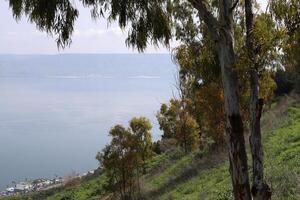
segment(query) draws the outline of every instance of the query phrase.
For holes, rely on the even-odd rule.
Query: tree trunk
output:
[[[233,190],[235,200],[251,200],[250,188],[248,172],[247,156],[245,146],[243,124],[240,112],[239,103],[238,87],[238,83],[237,78],[232,68],[234,61],[234,54],[233,50],[232,45],[228,45],[228,41],[224,40],[219,46],[219,56],[222,72],[222,76],[224,88],[225,105],[226,129],[228,149],[229,155],[230,167],[230,171],[232,180]]]
[[[226,128],[227,140],[230,165],[230,170],[232,181],[234,197],[237,200],[251,200],[250,188],[248,171],[247,156],[245,145],[243,124],[240,110],[238,80],[235,72],[234,71],[235,60],[234,43],[233,28],[232,1],[228,0],[223,0],[220,4],[220,22],[223,26],[220,28],[218,44],[218,55],[222,73],[222,77],[224,90],[225,106]]]
[[[251,132],[250,139],[250,144],[252,156],[253,164],[253,179],[251,192],[254,200],[266,200],[271,199],[271,194],[269,186],[264,182],[263,152],[262,144],[261,139],[261,131],[260,122],[261,114],[263,106],[263,99],[259,99],[259,80],[258,69],[255,52],[254,53],[253,36],[253,30],[254,26],[253,19],[253,10],[252,0],[245,0],[246,29],[246,44],[248,52],[248,56],[250,61],[250,114],[250,127]]]
[[[226,130],[231,176],[234,196],[235,200],[251,200],[251,196],[248,171],[247,157],[245,145],[243,125],[240,109],[238,89],[238,82],[234,68],[235,62],[233,20],[233,11],[236,5],[232,0],[219,0],[219,18],[217,19],[212,12],[208,10],[207,5],[204,0],[188,0],[199,12],[200,18],[204,21],[207,26],[211,36],[216,43],[217,47],[218,55],[222,73],[222,78],[224,91],[225,105]]]
[[[263,155],[263,151],[261,139],[261,132],[260,121],[263,105],[263,99],[258,99],[259,93],[259,80],[257,71],[253,68],[250,73],[251,96],[250,109],[251,120],[250,124],[251,128],[250,143],[253,162],[253,179],[251,192],[254,200],[266,200],[271,199],[271,194],[269,186],[264,182],[264,178]]]

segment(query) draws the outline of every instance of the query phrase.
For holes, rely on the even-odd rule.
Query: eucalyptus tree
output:
[[[245,0],[245,10],[246,32],[246,44],[248,55],[249,61],[250,87],[250,133],[251,131],[250,140],[250,144],[253,163],[252,167],[253,171],[253,178],[251,191],[253,196],[253,199],[256,200],[271,199],[271,195],[270,188],[264,180],[263,154],[262,142],[261,137],[261,133],[260,120],[263,107],[263,99],[259,97],[259,67],[255,50],[254,41],[254,25],[253,0]]]
[[[258,12],[257,7],[252,5],[252,1],[246,1],[246,7],[243,5],[238,5],[237,12],[234,17],[235,27],[234,25],[237,57],[236,65],[235,67],[238,74],[239,81],[243,83],[239,85],[240,93],[240,97],[243,120],[247,121],[250,117],[250,131],[251,129],[250,143],[253,160],[253,169],[252,194],[254,199],[269,199],[271,194],[270,189],[264,180],[263,157],[263,152],[261,138],[260,118],[262,111],[264,100],[266,103],[272,95],[275,86],[272,80],[272,70],[278,61],[278,49],[280,36],[280,32],[275,29],[275,24],[270,14]],[[215,87],[218,82],[218,70],[214,70],[219,65],[217,61],[214,57],[215,54],[209,37],[207,38],[201,38],[201,42],[195,47],[195,42],[188,42],[176,49],[175,58],[180,67],[180,77],[186,87],[190,87],[193,101],[199,101],[194,107],[204,113],[211,109],[219,109],[211,105],[219,105],[222,100],[215,97],[204,104],[204,109],[200,107],[204,100],[208,98],[210,93],[219,94]],[[218,119],[222,119],[222,117],[214,117],[215,112],[208,111],[208,115],[204,115],[206,122],[214,122]],[[216,134],[216,125],[208,127]],[[254,19],[253,8],[256,8],[256,14]],[[205,92],[203,91],[207,86],[208,88]],[[214,116],[210,119],[206,116]],[[244,22],[246,18],[246,27]],[[248,105],[250,101],[250,110]],[[216,135],[223,136],[220,133]],[[201,84],[197,83],[201,80]],[[249,95],[251,98],[249,102]]]
[[[94,6],[94,15],[103,15],[108,12],[109,19],[118,21],[121,28],[129,27],[129,34],[126,42],[130,46],[135,47],[142,52],[150,42],[155,45],[162,43],[168,46],[172,36],[173,20],[179,19],[185,21],[191,21],[192,24],[194,20],[204,22],[208,30],[209,35],[215,43],[217,50],[219,63],[221,70],[223,84],[225,105],[225,115],[231,178],[232,178],[233,191],[235,199],[243,199],[247,200],[251,198],[248,169],[247,157],[245,145],[243,123],[240,110],[239,92],[237,74],[234,69],[236,62],[236,56],[234,42],[234,11],[238,1],[229,0],[225,0],[217,2],[213,1],[216,6],[211,5],[209,2],[202,0],[189,0],[185,1],[173,0],[155,0],[151,1],[143,0],[98,0],[94,1],[85,2]],[[181,15],[176,15],[177,11]],[[178,34],[177,37],[182,38]]]

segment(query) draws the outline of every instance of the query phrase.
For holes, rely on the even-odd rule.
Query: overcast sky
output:
[[[106,20],[97,21],[97,22],[91,19],[89,9],[82,8],[79,2],[76,5],[79,10],[80,14],[75,26],[75,31],[73,37],[73,42],[70,48],[58,51],[55,41],[55,39],[41,32],[37,31],[34,24],[29,23],[24,16],[20,21],[16,22],[13,18],[7,2],[2,0],[0,3],[0,54],[46,54],[69,53],[136,53],[138,52],[128,48],[125,46],[126,33],[121,31],[116,25],[107,26]],[[158,49],[150,46],[145,53],[169,53],[168,49],[162,47]],[[266,2],[266,0],[259,0],[262,2]]]

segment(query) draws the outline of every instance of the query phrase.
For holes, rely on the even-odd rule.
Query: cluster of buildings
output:
[[[38,179],[30,181],[26,181],[17,183],[10,187],[7,187],[5,191],[0,191],[0,197],[6,196],[10,196],[22,194],[27,194],[33,192],[39,191],[46,190],[59,187],[64,185],[69,182],[77,178],[81,179],[94,175],[95,171],[91,170],[81,175],[77,174],[70,175],[63,178],[62,177],[51,179]]]
[[[0,197],[3,196],[9,196],[21,194],[25,194],[36,191],[44,190],[48,188],[51,188],[56,186],[60,186],[64,181],[64,179],[62,178],[57,178],[53,179],[49,179],[51,180],[45,179],[37,179],[32,181],[20,182],[10,187],[7,187],[5,191],[1,191],[0,193]]]

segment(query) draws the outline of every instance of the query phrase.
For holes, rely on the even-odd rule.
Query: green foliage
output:
[[[170,5],[170,0],[153,0],[149,1],[145,0],[83,0],[84,4],[88,6],[92,7],[92,13],[95,18],[107,15],[108,21],[117,21],[120,27],[123,28],[130,26],[127,39],[126,44],[130,46],[135,47],[140,51],[143,51],[149,43],[156,45],[160,43],[168,46],[171,39],[171,26]]]
[[[64,188],[58,189],[52,192],[42,191],[30,195],[26,195],[11,197],[3,198],[6,200],[59,200],[63,199],[78,200],[91,200],[97,198],[101,198],[105,193],[104,187],[107,183],[107,178],[105,174],[101,174],[91,179],[81,181],[80,183],[73,186],[66,187]]]
[[[168,159],[174,159],[173,163],[158,174],[159,175],[153,176],[151,177],[147,180],[149,185],[157,187],[162,187],[163,185],[168,183],[171,179],[176,177],[176,175],[180,174],[181,170],[189,166],[191,163],[195,154],[196,153],[192,153],[187,155],[182,154],[179,150],[172,155],[170,155],[169,154]],[[174,154],[177,158],[175,160],[174,158]]]
[[[104,148],[101,153],[98,153],[97,158],[105,171],[106,171],[108,179],[108,185],[107,189],[115,194],[115,198],[119,198],[123,200],[132,199],[138,199],[140,195],[140,178],[143,173],[146,172],[146,162],[152,155],[152,140],[150,131],[152,127],[149,120],[143,117],[139,118],[134,118],[129,122],[130,126],[130,129],[126,129],[120,125],[116,125],[111,129],[109,134],[112,138],[111,143]]]
[[[57,36],[57,43],[59,47],[65,47],[71,43],[71,36],[74,29],[74,23],[77,18],[79,14],[78,10],[74,6],[69,0],[59,1],[61,0],[37,0],[9,0],[9,4],[13,12],[14,16],[17,20],[21,18],[23,14],[28,17],[28,20],[33,23],[35,23],[38,29],[46,32],[52,35]]]
[[[121,199],[125,199],[133,192],[128,189],[132,187],[136,188],[137,186],[133,183],[134,179],[135,167],[137,163],[137,153],[134,148],[133,138],[130,132],[120,125],[116,125],[116,126],[112,128],[110,132],[110,136],[112,136],[112,140],[110,144],[105,147],[102,151],[102,153],[99,153],[96,158],[98,159],[102,166],[107,172],[109,179],[109,185],[108,190],[116,193],[116,195],[120,195]]]
[[[266,160],[267,164],[266,169],[267,176],[272,187],[273,191],[273,199],[282,199],[283,196],[286,199],[300,199],[300,185],[299,181],[300,173],[300,111],[300,104],[294,106],[289,108],[288,113],[288,118],[286,122],[283,127],[279,128],[272,133],[267,139],[268,141],[265,147],[268,151],[266,155]]]
[[[176,131],[176,138],[181,147],[184,149],[185,153],[191,152],[192,151],[198,149],[200,140],[199,131],[199,127],[195,119],[190,115],[186,112],[182,112],[179,116],[180,119],[178,124],[177,122]]]
[[[159,123],[160,127],[160,128],[163,132],[164,133],[162,137],[165,138],[174,138],[176,134],[176,122],[178,118],[177,117],[180,107],[180,102],[177,100],[171,99],[170,101],[170,105],[164,104],[161,105],[161,108],[159,113],[157,113],[157,119]]]
[[[283,126],[278,128],[273,131],[264,129],[265,132],[270,131],[264,142],[265,146],[266,163],[267,167],[266,171],[267,181],[271,184],[273,195],[272,199],[299,199],[300,192],[299,183],[300,168],[299,161],[300,150],[299,147],[300,132],[299,128],[300,122],[300,106],[299,104],[292,107],[288,110],[288,116],[283,115],[282,121],[284,121]],[[159,195],[156,199],[185,199],[189,200],[198,199],[232,199],[230,183],[230,176],[228,170],[228,163],[226,162],[218,166],[214,166],[207,170],[201,171],[198,175],[194,176],[183,182],[179,183],[175,186]],[[156,175],[154,179],[150,179],[153,184],[158,185],[159,188],[163,188],[167,184],[169,179],[173,180],[175,174],[179,174],[180,169],[183,170],[185,165],[183,165],[177,169],[178,171],[169,172],[169,167],[164,170],[161,174],[167,173],[170,175],[166,175],[161,178]],[[181,163],[182,160],[186,160],[186,164],[195,162],[194,158],[191,160],[184,158],[177,160],[175,165]],[[272,120],[271,116],[268,120]]]
[[[276,27],[276,22],[272,19],[272,15],[268,13],[262,13],[258,15],[256,15],[255,20],[253,36],[254,42],[254,52],[256,55],[256,64],[260,72],[263,71],[267,71],[264,69],[273,70],[278,67],[278,64],[275,62],[279,62],[279,56],[280,52],[278,50],[280,43],[281,35],[281,31],[277,30]]]
[[[85,6],[91,8],[91,13],[94,18],[104,17],[106,14],[108,21],[118,21],[121,28],[130,27],[126,43],[130,46],[137,47],[140,52],[144,50],[149,42],[155,45],[161,43],[168,46],[171,39],[171,17],[169,14],[170,6],[169,1],[163,0],[154,0],[150,1],[142,0],[81,0],[81,3]],[[65,47],[71,43],[71,37],[74,30],[74,23],[80,13],[75,7],[71,0],[66,0],[62,1],[58,0],[38,0],[9,0],[9,4],[12,9],[15,18],[20,19],[23,14],[28,17],[29,21],[36,24],[38,29],[39,29],[57,37],[57,43],[59,47]]]
[[[300,22],[300,10],[299,12],[300,2],[297,0],[272,0],[270,3],[270,9],[275,18],[278,23],[278,25],[285,27],[289,33],[294,33],[299,28]]]
[[[59,192],[52,196],[47,198],[47,200],[59,200],[63,199],[78,200],[86,200],[91,199],[95,197],[102,197],[105,193],[105,189],[104,191],[105,186],[107,183],[107,178],[106,174],[103,174],[98,177],[96,177],[90,180],[86,181],[83,182],[78,185],[73,186],[61,192]]]
[[[162,138],[175,138],[180,146],[183,148],[186,153],[194,150],[198,148],[200,144],[199,126],[195,119],[192,117],[187,108],[189,103],[188,100],[179,100],[171,99],[169,105],[163,104],[161,107],[160,111],[157,115],[158,123],[159,121],[160,128],[164,133]]]
[[[224,188],[222,189],[221,189],[217,195],[217,200],[230,200],[234,199],[233,194],[232,196],[232,191]]]
[[[189,112],[199,125],[201,134],[203,138],[202,142],[205,142],[205,138],[209,137],[213,139],[216,143],[220,145],[225,143],[224,96],[221,72],[215,41],[210,36],[206,27],[198,23],[191,25],[187,20],[181,23],[181,30],[192,29],[191,38],[185,39],[184,43],[175,49],[173,58],[179,66],[179,79],[178,87],[183,97],[190,100],[188,108]],[[266,13],[256,14],[255,21],[255,26],[253,32],[254,42],[254,49],[256,56],[255,66],[258,70],[260,78],[259,82],[260,86],[260,98],[267,102],[272,98],[274,90],[276,86],[273,78],[273,70],[278,66],[279,60],[279,53],[278,49],[281,35],[281,32],[276,29],[275,23],[270,14]],[[251,62],[248,57],[245,45],[244,12],[244,6],[240,4],[234,17],[235,23],[235,51],[237,52],[236,61],[234,68],[240,83],[239,90],[241,111],[244,121],[248,122],[249,118],[250,81],[249,73]],[[194,29],[198,30],[197,35],[202,34],[201,37],[196,37]],[[185,15],[181,12],[179,18],[183,20]],[[192,14],[188,12],[186,19]],[[185,38],[189,32],[185,30]],[[185,9],[193,9],[187,6]]]
[[[298,93],[300,93],[300,56],[299,58],[300,52],[300,45],[299,47],[300,41],[300,9],[299,11],[300,3],[298,0],[272,0],[270,3],[270,11],[274,17],[276,21],[277,28],[282,32],[281,37],[281,43],[280,47],[282,52],[281,57],[281,61],[285,70],[285,75],[288,79],[292,81],[294,90],[295,88]]]
[[[136,147],[138,152],[140,152],[142,161],[142,164],[145,172],[145,166],[146,160],[147,160],[153,155],[152,142],[152,137],[151,132],[152,126],[149,120],[144,117],[139,117],[141,118],[133,118],[129,123],[131,130],[137,141],[136,142]]]

